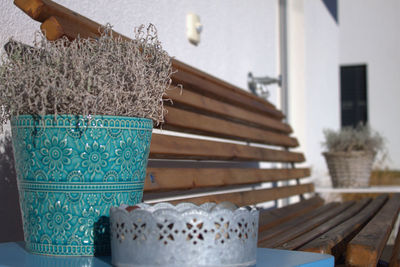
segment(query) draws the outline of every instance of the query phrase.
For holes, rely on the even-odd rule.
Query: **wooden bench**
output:
[[[196,203],[230,201],[240,206],[258,204],[298,196],[299,202],[279,208],[260,208],[259,233],[259,246],[263,247],[328,253],[334,255],[338,263],[345,261],[348,266],[376,266],[398,215],[400,204],[400,195],[381,195],[374,199],[364,199],[356,201],[324,203],[323,199],[315,194],[313,184],[302,180],[311,174],[309,168],[296,168],[295,164],[305,162],[303,153],[289,151],[299,145],[297,139],[291,136],[292,129],[284,120],[284,115],[270,103],[238,88],[178,61],[173,59],[173,66],[177,71],[173,76],[172,90],[168,92],[168,97],[173,100],[173,105],[167,103],[167,113],[162,131],[153,132],[150,157],[145,185],[144,201],[153,201],[167,200],[173,202],[188,201]],[[97,37],[100,25],[60,5],[48,0],[15,0],[15,4],[35,20],[42,22],[41,27],[51,41],[64,36],[73,39],[79,35],[83,37]],[[400,241],[398,236],[391,264],[396,267],[399,262]],[[269,167],[260,168],[260,162]],[[183,85],[184,90],[178,89],[179,84]]]

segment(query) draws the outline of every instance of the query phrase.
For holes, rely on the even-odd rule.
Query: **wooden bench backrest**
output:
[[[313,184],[301,184],[297,181],[296,185],[253,190],[262,183],[284,181],[309,176],[309,169],[294,168],[294,163],[304,162],[304,154],[288,151],[298,146],[298,141],[289,135],[293,132],[291,127],[283,121],[284,115],[270,103],[243,90],[173,59],[173,68],[177,70],[173,77],[172,89],[167,93],[173,104],[166,102],[168,111],[161,132],[153,133],[150,154],[149,165],[145,185],[145,200],[154,198],[175,197],[196,203],[207,201],[230,201],[240,205],[249,205],[314,191]],[[79,36],[97,38],[100,25],[58,4],[48,0],[14,0],[15,4],[34,19],[42,22],[41,28],[49,40],[54,40],[64,36],[73,39]],[[283,168],[259,169],[258,162],[286,163]],[[234,192],[220,193],[229,189]],[[197,194],[188,198],[188,194]],[[180,89],[178,85],[182,85],[184,89]],[[115,36],[122,36],[115,32]]]
[[[174,66],[179,68],[173,79],[173,84],[183,84],[184,90],[175,87],[167,94],[173,101],[173,105],[167,105],[168,112],[162,129],[182,133],[194,134],[189,137],[175,136],[153,133],[150,158],[175,159],[172,165],[165,164],[161,167],[152,167],[154,161],[150,161],[145,187],[145,191],[175,191],[201,188],[210,191],[216,191],[233,186],[244,186],[250,189],[240,192],[224,194],[209,194],[205,196],[190,198],[189,201],[200,203],[206,201],[230,201],[243,205],[253,204],[313,191],[312,185],[308,184],[269,189],[258,190],[254,191],[250,186],[254,186],[264,182],[275,182],[305,177],[309,175],[309,170],[292,168],[292,163],[299,163],[305,160],[303,154],[287,151],[291,148],[299,146],[297,140],[290,136],[291,130],[290,126],[283,122],[283,114],[276,109],[273,105],[244,91],[176,61]],[[258,162],[289,163],[289,168],[274,168],[262,169],[258,168]],[[178,191],[173,194],[179,195]],[[218,139],[209,139],[213,137]]]

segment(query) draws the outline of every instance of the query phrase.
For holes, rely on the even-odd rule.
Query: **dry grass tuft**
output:
[[[330,152],[338,152],[361,151],[370,151],[376,153],[385,150],[384,140],[382,136],[377,132],[372,130],[368,125],[363,125],[361,124],[354,128],[352,127],[345,127],[338,131],[327,129],[324,130],[325,141],[322,145]]]
[[[112,37],[111,27],[107,26],[101,29],[101,37],[97,40],[92,40],[78,38],[72,42],[65,39],[49,42],[40,34],[40,40],[35,43],[35,48],[28,50],[20,43],[8,51],[9,57],[3,56],[0,68],[0,123],[4,124],[13,115],[27,114],[38,115],[52,114],[95,115],[110,115],[151,118],[158,124],[163,121],[164,110],[163,105],[163,97],[171,82],[172,69],[170,56],[163,50],[157,36],[156,28],[151,24],[146,29],[143,25],[135,29],[135,38],[132,42]]]

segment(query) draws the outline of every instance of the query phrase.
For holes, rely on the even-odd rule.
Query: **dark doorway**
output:
[[[366,124],[368,121],[367,92],[367,65],[357,65],[353,66],[340,66],[341,92],[341,126],[356,126],[360,123]]]

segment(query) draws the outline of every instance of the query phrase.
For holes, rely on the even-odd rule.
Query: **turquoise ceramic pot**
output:
[[[122,204],[134,205],[142,200],[143,188],[152,131],[152,121],[148,119],[110,116],[93,116],[89,122],[82,117],[69,115],[47,116],[38,120],[27,114],[12,118],[11,122],[16,170],[17,174],[26,248],[31,252],[40,254],[70,256],[104,254],[109,251],[109,240],[108,217],[110,207]]]

